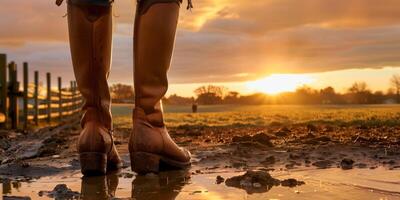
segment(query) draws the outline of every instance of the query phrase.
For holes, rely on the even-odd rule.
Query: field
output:
[[[376,199],[400,199],[400,105],[335,105],[301,106],[288,105],[274,106],[245,106],[229,105],[199,106],[199,113],[191,113],[191,106],[165,106],[165,120],[172,138],[181,146],[189,149],[192,154],[192,166],[187,170],[163,172],[159,174],[140,176],[130,170],[129,152],[127,146],[132,127],[131,114],[133,106],[119,104],[112,107],[114,119],[114,133],[116,146],[125,163],[121,173],[98,177],[81,177],[79,163],[75,146],[80,130],[78,121],[59,127],[45,129],[31,134],[17,133],[7,149],[0,153],[4,156],[3,163],[0,167],[0,182],[3,188],[3,195],[47,199],[53,199],[55,194],[67,195],[69,198],[108,199],[100,194],[112,195],[116,199],[204,200],[213,199],[221,200],[302,199],[349,199],[353,200]]]
[[[285,105],[256,105],[252,106],[232,105],[214,105],[210,106],[199,106],[198,113],[191,113],[191,106],[165,106],[165,120],[168,127],[176,127],[184,125],[207,126],[264,126],[282,124],[282,125],[305,124],[328,124],[340,126],[360,125],[367,126],[393,126],[400,125],[400,106],[396,105],[317,105],[307,106]],[[117,127],[123,127],[130,124],[132,105],[114,105],[112,111]]]

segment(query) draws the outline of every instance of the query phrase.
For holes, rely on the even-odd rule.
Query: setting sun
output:
[[[247,88],[253,92],[261,92],[269,94],[277,94],[283,92],[287,92],[294,91],[299,87],[305,84],[309,84],[313,82],[315,80],[309,76],[305,75],[285,74],[273,74],[263,79],[249,82],[246,84]]]

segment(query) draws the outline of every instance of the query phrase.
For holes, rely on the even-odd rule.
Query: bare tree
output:
[[[198,96],[202,95],[203,94],[211,93],[216,95],[217,96],[222,98],[225,94],[227,90],[228,89],[222,86],[209,85],[207,86],[202,86],[193,91]]]
[[[122,100],[133,100],[134,98],[134,91],[132,86],[131,85],[127,85],[118,83],[119,84],[113,84],[110,88],[111,95],[113,99]]]
[[[197,96],[197,102],[200,104],[207,104],[205,105],[213,104],[217,104],[222,103],[222,100],[227,90],[227,88],[220,86],[209,85],[207,86],[202,86],[193,91]]]
[[[400,101],[400,76],[399,74],[395,74],[395,76],[394,74],[390,80],[391,85],[395,91],[396,93],[397,99],[397,103],[399,103]]]
[[[367,84],[364,82],[355,82],[348,90],[350,97],[353,103],[362,103],[360,104],[368,103],[369,101],[369,97],[371,96],[371,92],[368,88]]]

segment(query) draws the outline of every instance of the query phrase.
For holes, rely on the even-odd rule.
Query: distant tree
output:
[[[337,103],[338,97],[338,96],[335,91],[333,87],[330,86],[320,90],[320,97],[322,102],[320,103],[325,104],[330,104]]]
[[[369,99],[371,95],[371,91],[368,88],[367,84],[364,82],[355,82],[348,90],[351,103],[357,103],[362,104],[369,103]]]
[[[207,86],[202,86],[198,88],[193,92],[198,96],[203,95],[201,94],[211,93],[215,94],[217,96],[222,98],[227,90],[228,89],[222,86],[209,85]]]
[[[380,104],[384,102],[386,97],[385,98],[385,94],[381,91],[376,91],[372,94],[374,95],[371,95],[371,98],[369,103],[378,104]]]
[[[364,82],[356,82],[349,88],[349,92],[352,93],[362,93],[368,91],[368,87],[366,83]]]
[[[235,91],[231,91],[224,97],[223,101],[224,99],[224,103],[231,104],[233,104],[238,103],[239,97],[239,93]]]
[[[197,102],[200,104],[207,104],[205,105],[214,104],[218,104],[222,103],[222,100],[227,89],[226,87],[220,86],[209,85],[207,86],[202,86],[196,89],[194,92],[197,96]]]
[[[177,95],[177,94],[173,94],[163,100],[163,103],[167,104],[176,105],[189,105],[193,103],[194,102],[194,98],[192,97],[183,97]]]
[[[295,99],[297,102],[295,103],[306,104],[313,104],[320,103],[319,95],[318,91],[315,90],[308,86],[304,85],[304,86],[297,88],[295,94]]]
[[[390,80],[391,85],[392,87],[395,91],[396,95],[397,103],[400,103],[400,76],[399,74],[395,74],[395,76],[394,74]]]
[[[113,84],[110,88],[111,95],[112,99],[119,100],[133,100],[134,98],[134,91],[132,86],[131,85],[127,85],[118,83],[119,84]]]

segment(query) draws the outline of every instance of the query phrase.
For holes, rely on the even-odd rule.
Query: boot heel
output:
[[[132,171],[133,171],[139,174],[154,173],[158,173],[160,168],[160,156],[154,154],[142,152],[136,152],[131,154],[131,165]]]
[[[81,170],[82,174],[87,176],[98,175],[102,175],[106,174],[107,162],[107,155],[103,153],[92,152],[89,152],[85,153],[80,153],[79,158],[80,158]]]

